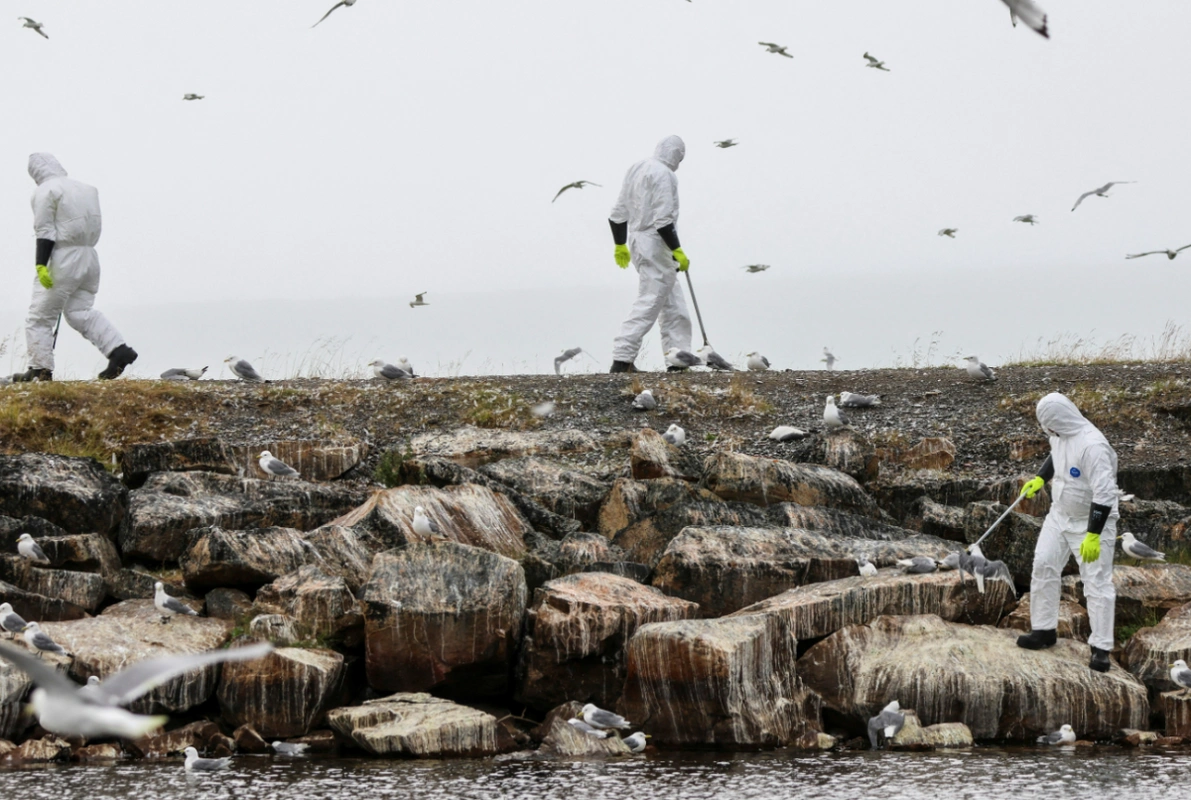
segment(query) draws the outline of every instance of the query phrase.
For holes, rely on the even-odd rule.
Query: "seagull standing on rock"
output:
[[[665,352],[665,359],[668,366],[668,371],[684,371],[694,366],[700,366],[704,362],[696,355],[687,351],[673,347]]]
[[[1191,671],[1183,659],[1178,659],[1170,667],[1170,679],[1176,686],[1189,691],[1184,692],[1184,697],[1191,692]]]
[[[767,371],[770,367],[770,363],[766,357],[754,351],[747,355],[747,366],[750,371]]]
[[[412,526],[415,533],[427,540],[443,538],[440,527],[426,515],[424,508],[420,506],[415,506]]]
[[[198,616],[198,612],[188,606],[177,599],[168,595],[165,590],[162,582],[155,582],[154,606],[162,615],[163,624],[169,622],[171,617],[180,614],[186,616]]]
[[[412,377],[417,377],[410,361],[405,356],[401,356],[395,365],[406,372]]]
[[[276,458],[266,449],[260,453],[258,462],[260,469],[270,476],[271,479],[298,476],[300,472]]]
[[[647,745],[646,739],[651,737],[643,732],[636,732],[622,740],[629,748],[632,753],[639,753],[644,751]]]
[[[234,355],[224,359],[235,376],[247,382],[268,383],[253,367],[249,362]]]
[[[24,641],[30,650],[35,651],[39,660],[44,652],[65,656],[70,655],[46,633],[41,630],[39,623],[35,622],[28,622],[23,633]]]
[[[17,540],[17,547],[19,555],[25,559],[36,563],[49,565],[50,561],[38,544],[34,540],[30,534],[26,533],[22,533]]]
[[[579,713],[578,717],[591,726],[602,729],[619,729],[626,730],[631,728],[631,724],[624,717],[609,711],[604,710],[591,703],[587,703]]]
[[[719,354],[709,345],[706,345],[699,349],[696,354],[700,356],[709,368],[719,371],[735,371],[736,368]]]
[[[986,382],[996,381],[995,373],[975,355],[966,357],[966,371],[969,377],[975,380]]]
[[[378,359],[368,363],[373,370],[374,377],[383,379],[389,381],[402,380],[412,378],[411,374],[403,369],[385,362],[382,360]]]
[[[844,427],[846,423],[839,411],[836,405],[836,401],[834,395],[827,395],[823,415],[823,421],[829,432]]]
[[[859,575],[863,577],[874,577],[879,573],[875,565],[871,563],[867,557],[861,556],[857,560]]]
[[[1121,537],[1122,549],[1126,554],[1141,561],[1161,562],[1165,562],[1165,553],[1157,551],[1151,548],[1144,543],[1137,540],[1131,532],[1124,532]]]
[[[1072,728],[1069,724],[1064,724],[1059,730],[1036,738],[1037,743],[1051,745],[1069,745],[1074,744],[1076,740],[1076,736]]]
[[[663,435],[663,439],[668,443],[675,446],[681,446],[685,444],[686,438],[686,434],[684,429],[676,424],[671,424],[667,430]]]
[[[0,629],[12,635],[10,638],[15,638],[16,635],[22,633],[26,627],[28,623],[13,610],[12,605],[6,602],[0,605]]]

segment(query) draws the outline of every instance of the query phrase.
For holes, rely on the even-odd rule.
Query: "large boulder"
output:
[[[889,742],[890,749],[918,751],[951,748],[973,747],[974,739],[971,730],[964,723],[942,723],[923,727],[914,710],[904,710],[905,720],[903,726]]]
[[[607,484],[579,471],[569,469],[557,462],[535,457],[526,457],[501,460],[479,468],[481,473],[513,489],[554,513],[581,522],[588,531],[595,527],[601,503],[610,490]]]
[[[1072,639],[1078,642],[1086,642],[1091,635],[1090,620],[1087,610],[1066,596],[1060,598],[1057,637]],[[999,627],[1027,633],[1033,630],[1030,614],[1031,610],[1030,593],[1025,593],[1011,613],[1005,616],[1000,623]]]
[[[804,687],[795,673],[796,642],[778,618],[772,615],[754,615],[720,619],[656,623],[642,626],[629,642],[627,676],[618,710],[638,729],[650,732],[656,745],[676,747],[712,747],[720,749],[749,749],[778,747],[792,742],[807,730],[821,728],[818,698]]]
[[[496,460],[526,456],[554,456],[571,453],[588,452],[600,448],[600,441],[589,434],[575,429],[541,431],[520,431],[464,426],[446,432],[434,431],[414,436],[408,444],[414,456],[445,458],[466,467],[475,467]]]
[[[490,714],[422,693],[399,693],[384,698],[368,701],[359,706],[338,708],[328,713],[327,720],[334,731],[368,753],[380,756],[402,755],[429,758],[464,757],[484,757],[514,749],[515,743],[503,731],[496,718]]]
[[[122,455],[121,464],[125,482],[132,487],[140,487],[152,473],[198,471],[263,478],[269,478],[259,468],[258,458],[261,450],[268,450],[275,456],[296,469],[305,481],[329,481],[340,477],[360,463],[367,454],[367,445],[357,440],[335,441],[302,441],[280,440],[258,442],[250,446],[231,446],[216,438],[196,438],[166,442],[133,445]]]
[[[633,479],[644,480],[674,478],[690,481],[698,481],[702,471],[702,464],[693,451],[670,444],[664,440],[661,434],[650,428],[642,428],[633,438],[630,450],[630,472]]]
[[[531,530],[526,520],[506,497],[482,486],[462,485],[439,488],[416,486],[404,486],[374,493],[364,504],[335,521],[336,525],[351,527],[369,533],[389,548],[423,542],[425,538],[413,531],[414,508],[421,505],[429,518],[438,525],[441,539],[488,550],[517,560],[526,554],[525,536]]]
[[[123,519],[128,500],[128,490],[95,459],[70,457],[40,453],[27,453],[15,456],[0,456],[0,514],[12,517],[37,516],[52,523],[73,534],[93,533],[113,538]]]
[[[865,434],[852,428],[845,427],[816,438],[815,442],[821,450],[821,463],[830,468],[847,474],[863,484],[873,480],[879,476],[880,459],[875,447]]]
[[[890,565],[899,558],[922,556],[941,558],[960,547],[956,544],[921,536],[894,542],[843,537],[796,529],[769,529],[724,527],[706,528],[689,527],[672,540],[657,563],[651,582],[668,594],[697,602],[703,617],[719,617],[796,587],[858,575],[857,555],[865,555],[876,565]]]
[[[1191,567],[1178,564],[1150,564],[1142,567],[1115,566],[1113,572],[1113,582],[1116,593],[1115,610],[1115,626],[1154,624],[1170,610],[1191,602]],[[1081,578],[1078,574],[1063,578],[1063,592],[1081,604],[1086,605]]]
[[[603,738],[583,732],[568,723],[566,715],[552,714],[541,727],[544,733],[538,753],[558,758],[604,757],[631,754],[630,749],[619,736],[611,735]],[[567,708],[572,714],[578,711],[581,706],[577,703],[570,703]]]
[[[940,572],[924,575],[907,575],[891,568],[869,578],[859,576],[798,587],[741,609],[731,616],[772,615],[780,618],[793,637],[800,641],[820,639],[851,625],[865,624],[884,615],[903,616],[933,614],[946,620],[974,624],[996,624],[1013,602],[1011,587],[1000,581],[987,581],[985,594],[979,594],[971,578],[962,584],[956,572]]]
[[[841,472],[822,466],[807,464],[796,464],[782,460],[750,456],[732,452],[720,452],[708,457],[704,465],[704,485],[720,497],[764,506],[788,502],[806,506],[823,506],[881,519],[883,515],[873,498],[869,496],[855,479]]]
[[[187,589],[200,592],[219,587],[237,587],[254,589],[296,570],[308,563],[317,561],[317,552],[299,531],[285,528],[269,528],[257,530],[225,530],[216,526],[192,530],[190,545],[179,559]]]
[[[307,440],[283,440],[261,441],[249,446],[238,446],[233,448],[239,474],[249,475],[260,478],[270,478],[259,466],[259,454],[266,449],[275,457],[297,470],[302,480],[316,483],[332,481],[342,477],[363,462],[368,454],[369,448],[365,442],[349,437],[344,439],[331,441]]]
[[[365,532],[336,525],[326,525],[304,535],[304,539],[318,552],[316,563],[322,571],[329,575],[342,578],[353,593],[358,592],[367,580],[373,556],[382,549],[381,543]]]
[[[93,614],[108,594],[107,585],[102,575],[91,573],[66,570],[41,568],[22,558],[9,556],[0,557],[0,579],[14,584],[29,593],[43,597],[56,599]]]
[[[205,472],[156,473],[130,495],[128,516],[120,531],[120,546],[125,556],[156,562],[176,562],[188,545],[187,533],[194,528],[217,527],[231,530],[276,527],[310,530],[325,524],[365,502],[369,493],[362,488],[345,484],[317,484],[294,480],[272,481],[241,478]]]
[[[1152,696],[1156,701],[1160,693],[1176,688],[1169,678],[1169,665],[1179,659],[1186,661],[1191,660],[1191,602],[1169,611],[1157,625],[1140,629],[1127,642],[1121,659],[1122,665],[1150,688]]]
[[[1191,740],[1191,695],[1185,689],[1178,692],[1169,692],[1161,695],[1161,703],[1162,711],[1166,724],[1165,732],[1168,737],[1182,737],[1184,741]]]
[[[198,653],[220,648],[229,641],[231,625],[224,621],[198,617],[180,616],[163,625],[161,615],[149,600],[131,600],[109,607],[98,617],[43,625],[46,632],[73,656],[69,668],[70,677],[82,684],[92,675],[104,678],[142,660],[184,653]],[[131,710],[141,713],[181,712],[202,704],[214,693],[220,674],[220,664],[203,667],[172,679],[129,705]]]
[[[871,517],[831,508],[804,506],[793,503],[779,503],[768,507],[765,511],[770,527],[793,528],[822,533],[834,537],[845,537],[889,542],[913,539],[919,533]]]
[[[218,690],[218,698],[224,719],[234,726],[249,724],[265,738],[302,736],[318,726],[338,698],[345,674],[344,656],[331,650],[296,648],[281,648],[260,659],[225,664]]]
[[[1146,500],[1135,498],[1120,504],[1119,532],[1129,531],[1138,539],[1158,551],[1177,551],[1191,548],[1191,508],[1166,500]],[[1122,559],[1129,558],[1121,554]]]
[[[620,531],[648,516],[674,506],[695,502],[722,502],[718,496],[687,481],[675,478],[663,478],[641,481],[621,477],[613,483],[599,510],[598,529],[600,533],[611,539]]]
[[[545,711],[566,701],[591,702],[605,708],[613,708],[624,683],[625,664],[624,647],[642,624],[688,619],[697,615],[697,607],[693,603],[667,597],[655,588],[644,586],[629,579],[603,573],[584,573],[553,580],[536,590],[529,611],[517,674],[516,701]]]
[[[376,556],[371,577],[359,596],[365,612],[366,657],[365,664],[369,686],[381,692],[435,690],[465,696],[499,695],[507,691],[509,675],[519,639],[528,596],[524,571],[518,562],[487,550],[449,542],[411,545]]]
[[[0,579],[0,603],[6,602],[10,604],[18,615],[27,620],[46,621],[59,621],[85,618],[88,614],[84,608],[56,597],[50,597],[34,592],[29,591]]]
[[[129,445],[122,454],[120,462],[124,483],[133,488],[140,488],[153,472],[185,472],[194,471],[234,475],[238,473],[236,456],[232,447],[217,438],[204,437],[162,442]]]
[[[261,588],[256,596],[252,614],[283,614],[295,619],[299,637],[306,640],[333,639],[340,640],[363,625],[363,619],[354,597],[343,578],[328,576],[317,565],[307,565]]]
[[[1112,738],[1120,728],[1143,728],[1149,720],[1149,703],[1144,685],[1116,665],[1105,675],[1087,669],[1088,647],[1064,638],[1047,651],[1026,651],[1016,646],[1017,631],[949,623],[936,616],[880,617],[867,624],[846,627],[810,648],[797,663],[800,677],[822,697],[823,704],[863,731],[866,721],[894,699],[917,711],[923,723],[964,722],[977,740],[1001,739],[1030,740],[1070,723],[1083,739]]]
[[[945,506],[964,507],[970,502],[989,499],[989,488],[987,483],[976,478],[954,478],[944,473],[933,471],[907,471],[871,484],[867,488],[884,511],[891,515],[898,524],[909,525],[909,521],[914,517],[917,506],[924,497]]]
[[[0,658],[0,740],[12,739],[25,728],[27,721],[23,714],[23,702],[32,686],[32,682],[25,672],[6,660]]]
[[[763,510],[749,504],[699,501],[670,507],[638,520],[617,533],[612,542],[624,552],[627,558],[634,562],[644,564],[651,568],[656,565],[669,544],[681,531],[691,526],[767,527],[772,524]]]

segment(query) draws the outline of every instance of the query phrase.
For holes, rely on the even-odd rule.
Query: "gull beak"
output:
[[[26,624],[21,630],[22,634],[23,633],[30,629],[31,625]]]
[[[653,737],[649,734],[643,734],[644,736],[644,738],[651,738]]]

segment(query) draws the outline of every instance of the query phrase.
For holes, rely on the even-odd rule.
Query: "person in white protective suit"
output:
[[[669,136],[658,143],[653,157],[634,164],[626,174],[619,197],[609,218],[615,244],[614,259],[623,270],[632,262],[637,269],[639,281],[638,297],[614,342],[612,372],[636,372],[634,362],[645,336],[656,322],[660,322],[663,353],[672,348],[691,350],[691,322],[677,274],[688,269],[690,263],[681,246],[676,229],[679,212],[678,184],[675,173],[685,154],[685,144],[679,136]]]
[[[12,377],[19,381],[51,380],[54,363],[55,325],[60,315],[109,359],[108,366],[99,374],[100,379],[115,379],[138,357],[103,314],[93,308],[100,281],[100,266],[95,247],[101,235],[101,215],[97,189],[69,177],[55,157],[44,152],[30,155],[28,169],[37,186],[32,199],[36,245],[36,277],[26,327],[26,340],[29,363],[28,372]]]
[[[1063,394],[1049,393],[1038,402],[1036,416],[1049,438],[1052,452],[1037,475],[1025,484],[1021,493],[1029,499],[1051,480],[1051,505],[1036,546],[1031,583],[1031,633],[1017,638],[1019,647],[1037,650],[1055,645],[1059,615],[1062,571],[1072,554],[1078,559],[1092,632],[1090,669],[1106,673],[1111,667],[1109,655],[1114,645],[1115,590],[1113,583],[1113,558],[1118,517],[1117,455],[1102,433]]]

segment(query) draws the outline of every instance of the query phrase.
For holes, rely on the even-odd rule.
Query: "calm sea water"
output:
[[[604,761],[537,762],[478,760],[446,761],[401,761],[328,759],[274,760],[264,757],[238,757],[229,772],[198,777],[186,776],[180,760],[107,766],[56,766],[0,770],[0,797],[10,800],[50,800],[54,798],[172,800],[176,798],[234,798],[241,800],[415,798],[433,800],[512,798],[566,798],[570,800],[641,798],[695,800],[701,798],[813,798],[824,800],[953,798],[1053,798],[1057,800],[1180,798],[1191,792],[1191,751],[1157,753],[1112,749],[977,749],[945,753],[741,754],[665,754]]]

